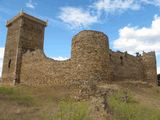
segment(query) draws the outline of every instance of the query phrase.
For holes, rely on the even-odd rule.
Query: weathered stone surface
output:
[[[44,34],[44,28],[46,25],[46,23],[42,21],[23,12],[19,13],[19,14],[9,21],[8,21],[6,26],[8,27],[7,39],[5,49],[5,53],[3,67],[2,77],[3,83],[8,84],[13,84],[20,83],[20,79],[22,60],[22,56],[26,51],[31,50],[29,51],[34,51],[35,49],[39,49],[43,50]]]
[[[155,52],[144,53],[144,55],[135,57],[126,53],[118,52],[114,52],[109,49],[108,37],[104,33],[95,31],[87,30],[81,32],[74,36],[72,41],[72,45],[71,58],[67,60],[63,61],[57,61],[46,57],[43,51],[44,34],[44,30],[46,23],[40,20],[25,13],[21,13],[21,14],[12,20],[8,22],[7,26],[8,28],[7,40],[6,44],[4,61],[2,78],[4,83],[11,84],[19,83],[34,86],[52,86],[57,85],[68,86],[73,85],[77,87],[86,86],[91,89],[99,82],[108,82],[126,80],[141,80],[146,81],[149,83],[157,83],[156,70],[156,61]]]

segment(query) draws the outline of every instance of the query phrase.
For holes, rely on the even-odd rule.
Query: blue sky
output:
[[[134,54],[138,51],[142,52],[143,50],[147,52],[150,51],[155,50],[157,54],[157,66],[159,73],[160,71],[160,16],[160,0],[0,0],[0,75],[1,73],[2,65],[4,49],[6,38],[6,32],[7,30],[5,26],[6,21],[10,19],[17,14],[23,9],[27,13],[40,18],[44,20],[48,20],[48,25],[46,28],[45,34],[44,51],[47,56],[57,59],[61,60],[69,58],[71,54],[71,41],[73,36],[82,30],[95,30],[103,32],[108,35],[109,38],[110,48],[114,50],[128,51],[129,53]]]

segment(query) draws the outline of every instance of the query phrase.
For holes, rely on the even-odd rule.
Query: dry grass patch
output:
[[[108,100],[109,104],[110,107],[115,118],[115,120],[147,120],[145,119],[150,120],[160,120],[160,109],[157,109],[153,107],[148,106],[144,106],[135,101],[131,94],[126,93],[121,91],[115,93],[111,96],[110,96]],[[125,101],[124,98],[127,97],[127,98]]]
[[[24,93],[22,93],[24,92],[20,90],[22,89],[11,87],[0,87],[0,95],[1,99],[3,99],[7,101],[10,101],[15,102],[20,105],[29,106],[33,105],[34,104],[33,101],[34,103],[33,98],[31,95]]]

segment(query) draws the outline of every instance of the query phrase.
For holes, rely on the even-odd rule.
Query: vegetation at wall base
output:
[[[29,106],[33,105],[33,97],[22,92],[21,89],[13,87],[0,87],[0,96],[4,98],[3,99],[10,101],[14,101],[18,104],[20,105]]]
[[[160,108],[159,110],[151,107],[140,105],[138,102],[134,101],[133,97],[129,94],[127,92],[127,94],[124,92],[120,91],[113,94],[113,95],[108,98],[109,105],[111,110],[112,110],[113,115],[115,118],[115,120],[160,120]],[[127,100],[124,100],[125,97],[128,97]]]

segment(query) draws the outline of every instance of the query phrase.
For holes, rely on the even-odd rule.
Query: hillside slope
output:
[[[155,87],[142,82],[122,82],[118,83],[113,83],[109,85],[103,85],[105,84],[97,85],[91,92],[87,89],[83,90],[63,88],[59,87],[42,88],[36,88],[24,86],[18,86],[10,88],[4,87],[0,87],[0,120],[60,120],[160,120],[160,87]]]

